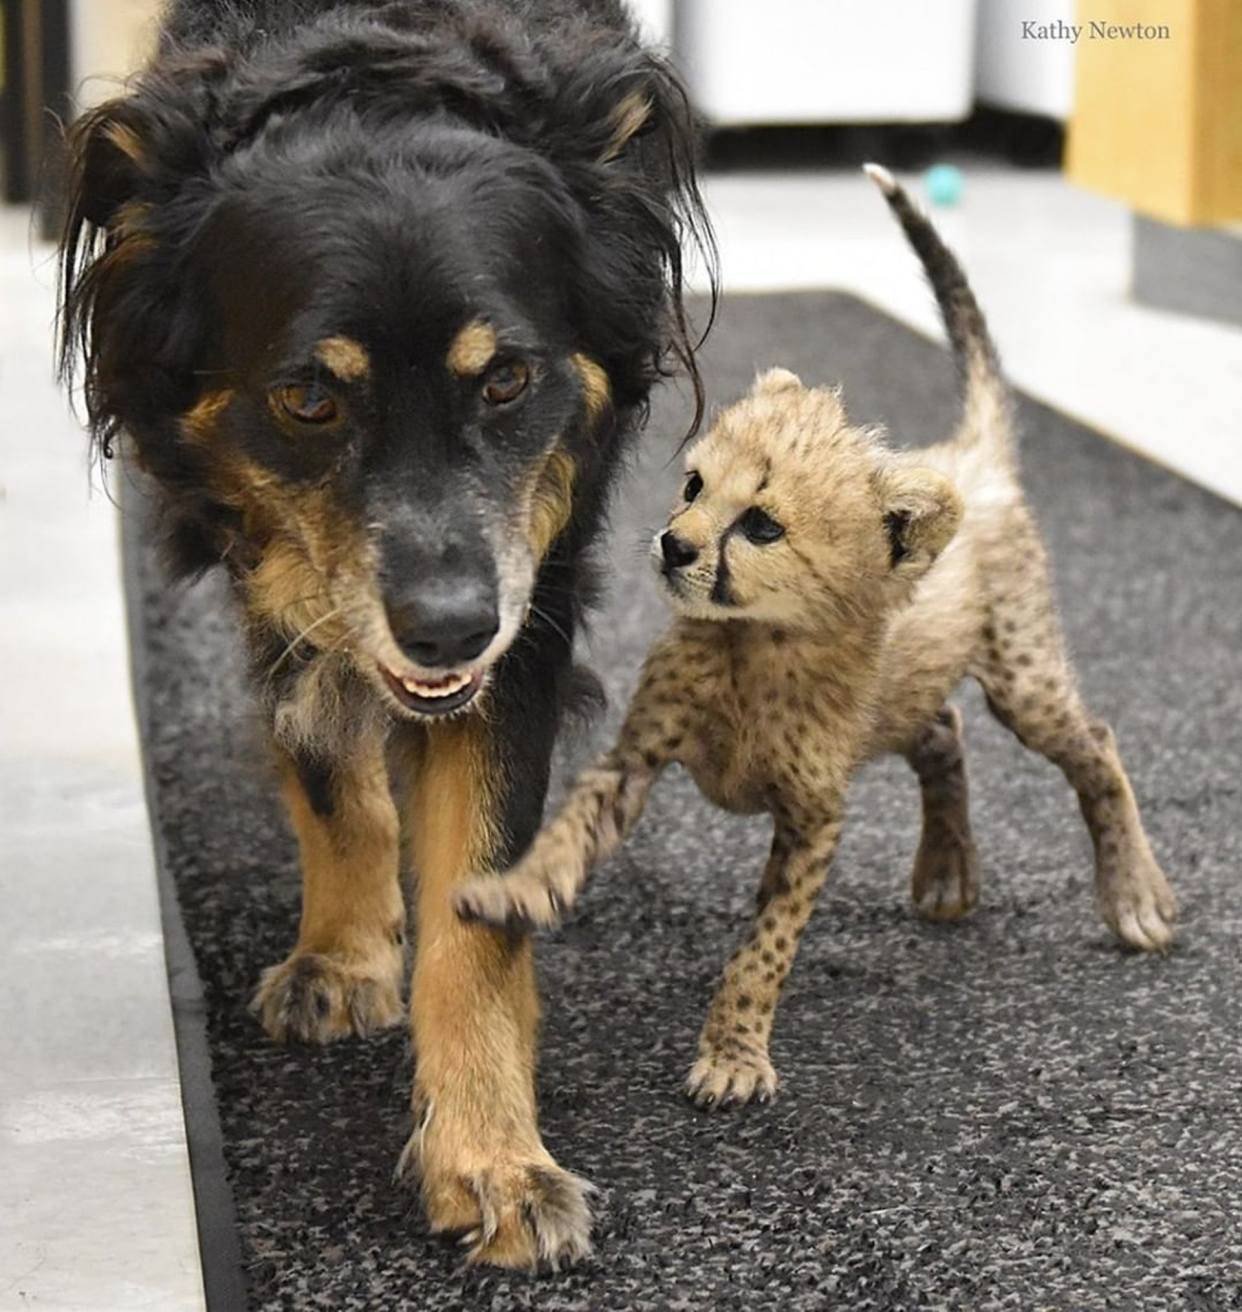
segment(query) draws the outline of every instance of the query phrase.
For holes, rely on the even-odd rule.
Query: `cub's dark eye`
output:
[[[529,383],[530,375],[528,366],[519,361],[514,361],[499,366],[490,373],[482,389],[483,398],[490,406],[497,407],[512,403],[525,391]]]
[[[694,501],[700,494],[704,486],[702,478],[698,472],[692,472],[688,475],[684,490],[684,498],[688,503]]]
[[[338,408],[335,400],[325,390],[314,384],[294,384],[276,388],[272,394],[274,401],[286,415],[303,424],[320,425],[332,422],[338,415]]]
[[[785,530],[782,525],[758,507],[752,507],[744,513],[739,522],[739,526],[748,540],[755,544],[762,545],[774,542],[784,536]]]

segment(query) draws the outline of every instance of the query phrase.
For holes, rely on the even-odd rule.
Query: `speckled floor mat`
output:
[[[1183,900],[1183,931],[1167,960],[1121,953],[1092,914],[1088,840],[1065,782],[989,719],[974,688],[962,692],[985,888],[978,913],[958,927],[931,927],[913,918],[905,889],[920,817],[915,782],[904,762],[883,762],[858,781],[840,859],[805,941],[774,1034],[773,1055],[785,1083],[774,1105],[714,1116],[693,1111],[678,1093],[713,979],[744,922],[767,845],[765,824],[717,815],[681,775],[663,782],[633,842],[595,882],[571,924],[540,947],[547,1020],[541,1068],[541,1121],[554,1154],[599,1185],[596,1257],[572,1273],[536,1278],[466,1270],[455,1250],[427,1237],[414,1200],[389,1181],[407,1130],[408,1051],[402,1034],[315,1051],[269,1045],[245,1007],[259,972],[292,944],[299,900],[293,844],[256,757],[231,620],[217,584],[167,590],[128,516],[155,820],[202,982],[211,1070],[250,1306],[255,1309],[922,1309],[1221,1309],[1242,1307],[1242,946],[1239,875],[1242,864],[1242,513],[1035,404],[1022,404],[1026,481],[1053,548],[1066,621],[1090,704],[1114,723],[1155,847]],[[704,356],[712,399],[738,394],[759,366],[780,361],[812,381],[841,380],[854,418],[886,421],[900,440],[916,444],[947,432],[955,411],[952,371],[944,352],[859,301],[832,293],[730,298]],[[662,611],[642,551],[678,479],[667,465],[682,409],[664,395],[615,517],[611,599],[595,623],[588,653],[613,698],[609,716],[563,754],[559,780],[612,729]]]

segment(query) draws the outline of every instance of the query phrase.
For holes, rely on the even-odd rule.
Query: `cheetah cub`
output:
[[[653,648],[615,747],[578,780],[562,809],[510,873],[473,879],[458,894],[459,913],[496,924],[552,925],[572,903],[590,870],[623,842],[663,767],[680,762],[711,801],[733,812],[771,814],[775,828],[752,926],[724,970],[703,1028],[686,1090],[702,1107],[771,1097],[778,1081],[767,1051],[778,996],[838,842],[848,781],[858,765],[884,751],[906,757],[921,786],[923,826],[911,881],[915,906],[931,920],[955,920],[974,908],[980,887],[969,818],[960,715],[945,700],[966,674],[981,682],[991,711],[1022,743],[1058,764],[1075,790],[1095,848],[1097,905],[1106,924],[1126,945],[1152,952],[1168,947],[1177,904],[1149,845],[1111,731],[1085,709],[1065,652],[1043,547],[1017,478],[1011,405],[981,313],[955,258],[885,169],[867,166],[924,266],[945,322],[961,378],[964,411],[952,441],[908,454],[890,451],[876,432],[849,426],[837,391],[807,388],[790,372],[772,369],[689,451],[683,495],[652,547],[653,562],[677,619]]]

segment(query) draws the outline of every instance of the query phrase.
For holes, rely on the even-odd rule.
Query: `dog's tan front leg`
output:
[[[411,788],[410,840],[417,883],[417,944],[411,994],[413,1035],[417,1066],[414,1100],[415,1129],[401,1164],[418,1169],[432,1231],[464,1233],[473,1259],[516,1268],[576,1259],[590,1250],[586,1183],[559,1168],[543,1146],[536,1123],[535,1048],[539,1014],[530,938],[464,922],[453,909],[453,894],[463,877],[492,865],[501,846],[497,768],[490,755],[486,721],[472,718],[430,729]]]
[[[818,818],[778,819],[772,849],[759,891],[758,908],[750,933],[729,961],[718,986],[699,1039],[699,1055],[687,1079],[686,1092],[699,1105],[707,1108],[758,1099],[766,1102],[776,1090],[777,1077],[768,1055],[770,1034],[783,983],[793,963],[799,941],[825,879],[841,828],[839,801]]]
[[[398,819],[389,789],[382,739],[376,734],[359,742],[349,757],[327,763],[298,762],[282,752],[280,763],[284,796],[299,848],[303,882],[302,912],[297,944],[288,959],[264,972],[253,1005],[267,1033],[276,1040],[330,1041],[350,1034],[366,1034],[401,1021],[405,915],[399,880]]]

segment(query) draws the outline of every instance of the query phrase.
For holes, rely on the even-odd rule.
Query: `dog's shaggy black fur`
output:
[[[695,184],[693,119],[676,77],[637,41],[620,0],[408,0],[391,4],[294,0],[174,0],[154,59],[123,95],[84,116],[72,130],[74,170],[62,257],[61,368],[67,381],[82,373],[89,425],[103,455],[121,441],[161,491],[175,569],[190,573],[222,563],[234,579],[278,751],[348,865],[357,743],[378,722],[386,741],[425,755],[435,699],[401,692],[467,664],[481,682],[491,775],[472,802],[493,839],[486,858],[504,865],[527,844],[539,818],[578,614],[591,583],[585,561],[626,443],[643,425],[649,389],[662,374],[685,368],[703,405],[683,303],[683,243],[696,238],[712,266],[711,238]],[[333,1024],[365,1029],[367,1006],[316,985],[323,947],[287,985],[307,994],[263,1015],[272,1032],[331,1038]],[[433,622],[477,615],[492,639],[479,655],[470,632],[451,659]],[[456,714],[476,715],[469,690],[441,704]],[[473,331],[488,348],[452,366]],[[523,1253],[511,1236],[497,1261]]]
[[[125,95],[84,116],[72,130],[75,171],[62,254],[61,373],[70,381],[82,356],[89,424],[106,451],[124,428],[152,473],[185,495],[180,508],[188,569],[214,563],[211,525],[221,514],[202,494],[200,472],[169,433],[169,420],[190,408],[219,350],[222,286],[252,300],[272,295],[271,282],[244,282],[225,215],[230,200],[244,193],[273,208],[262,231],[246,233],[261,262],[273,258],[304,224],[339,224],[343,240],[321,252],[333,264],[305,269],[326,288],[357,276],[350,262],[382,264],[384,254],[348,240],[352,223],[386,205],[396,223],[429,175],[439,182],[437,206],[461,204],[478,223],[514,228],[530,249],[512,251],[516,273],[535,249],[557,269],[544,293],[564,298],[562,327],[603,362],[612,381],[623,433],[670,358],[690,373],[701,414],[702,397],[682,301],[682,245],[689,236],[713,262],[711,237],[694,179],[694,125],[681,87],[665,65],[635,42],[619,0],[403,0],[389,4],[319,0],[178,0],[169,12],[158,56]],[[650,101],[653,111],[623,150],[610,152],[618,108],[632,94]],[[125,139],[140,144],[141,160],[117,144]]]

